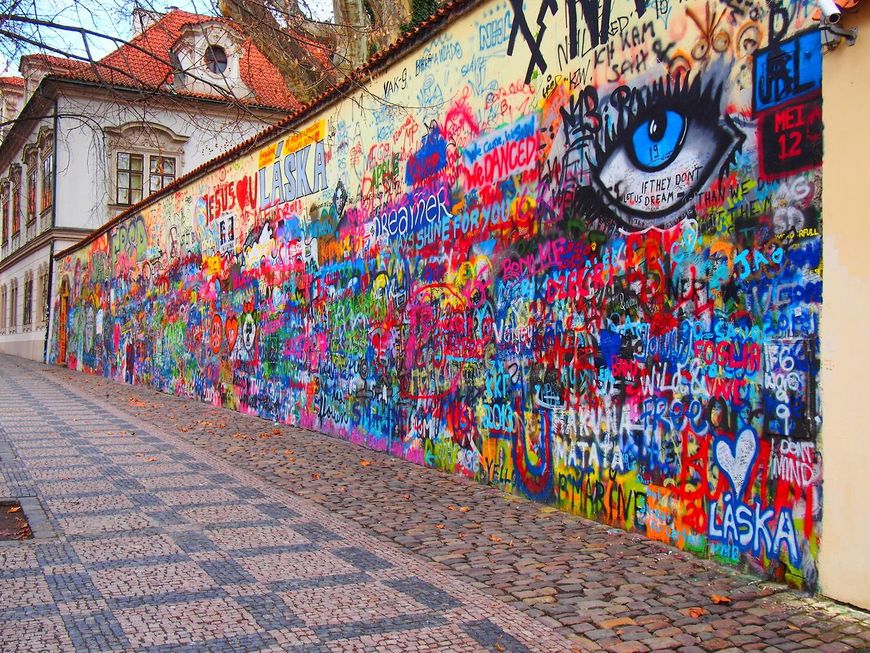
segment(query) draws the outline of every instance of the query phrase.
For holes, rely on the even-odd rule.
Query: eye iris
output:
[[[670,164],[676,157],[681,149],[686,129],[686,119],[678,113],[672,110],[666,110],[653,118],[642,123],[635,129],[631,137],[631,153],[637,165],[642,169],[649,171],[659,170]]]

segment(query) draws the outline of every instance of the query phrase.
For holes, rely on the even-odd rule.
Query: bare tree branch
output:
[[[85,28],[16,14],[0,14],[1,25],[9,21],[54,29],[59,31],[76,33],[80,35],[87,54],[83,56],[52,46],[44,41],[39,41],[9,30],[0,29],[0,35],[28,44],[45,51],[52,52],[65,58],[89,64],[98,81],[109,86],[118,85],[117,81],[107,78],[104,73],[108,71],[115,72],[128,80],[139,84],[144,88],[150,88],[154,86],[136,77],[134,69],[115,66],[102,60],[97,61],[92,56],[87,36],[109,40],[118,47],[126,46],[168,67],[172,72],[173,63],[149,49],[127,40]],[[193,69],[189,68],[183,71],[185,75],[205,84],[229,102],[238,102],[239,98],[235,97],[229,89],[199,75]],[[168,82],[170,71],[164,79],[164,83]],[[162,92],[168,92],[167,88]]]

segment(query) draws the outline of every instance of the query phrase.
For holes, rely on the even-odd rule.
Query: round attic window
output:
[[[221,74],[226,70],[228,61],[226,52],[221,46],[213,45],[207,48],[205,52],[205,60],[208,70],[215,74]]]

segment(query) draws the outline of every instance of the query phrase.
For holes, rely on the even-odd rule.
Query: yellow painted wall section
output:
[[[859,39],[852,48],[844,44],[824,57],[824,104],[825,138],[823,199],[825,236],[824,241],[824,308],[822,312],[821,335],[824,436],[822,444],[827,471],[824,487],[824,529],[820,551],[820,586],[824,595],[870,609],[870,532],[863,481],[870,478],[870,457],[868,453],[868,424],[863,412],[867,391],[866,371],[870,362],[870,342],[866,337],[870,311],[870,235],[866,227],[868,213],[866,191],[870,177],[866,165],[870,128],[866,118],[870,100],[870,8],[866,5],[856,14],[844,16],[843,25],[859,28]]]

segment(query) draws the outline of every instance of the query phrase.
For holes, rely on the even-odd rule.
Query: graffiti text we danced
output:
[[[466,148],[464,154],[466,165],[465,172],[467,189],[479,188],[501,180],[513,174],[534,168],[538,146],[534,115],[530,115],[516,123],[480,139]]]

